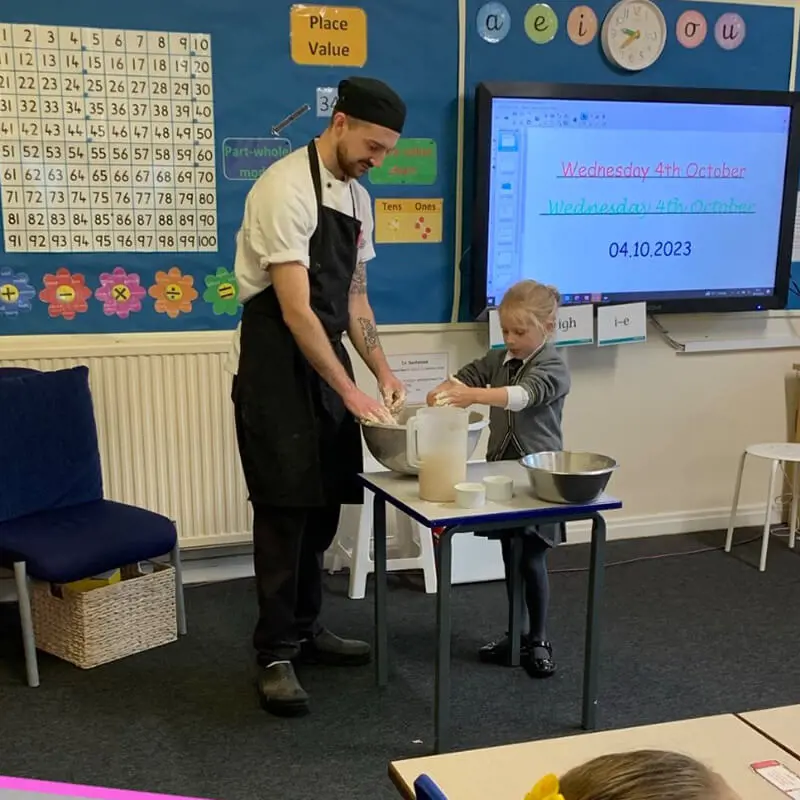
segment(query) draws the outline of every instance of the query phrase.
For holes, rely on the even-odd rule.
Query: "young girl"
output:
[[[561,425],[564,400],[570,389],[570,377],[566,365],[550,341],[555,329],[560,296],[556,289],[527,279],[514,285],[506,292],[498,310],[505,348],[493,350],[459,370],[454,377],[432,390],[427,399],[429,405],[451,405],[464,408],[474,404],[490,405],[490,434],[487,457],[489,461],[516,460],[528,453],[563,449]],[[521,663],[531,677],[544,678],[552,676],[556,669],[552,647],[546,632],[549,595],[546,555],[549,549],[565,539],[564,525],[547,524],[526,527],[521,533],[523,537],[523,556],[521,566],[527,615],[523,615]],[[509,664],[510,643],[507,635],[480,648],[479,657],[484,663]],[[511,597],[511,531],[489,535],[501,540],[510,603]]]
[[[718,774],[689,756],[667,751],[643,750],[601,756],[571,770],[559,779],[553,774],[542,779],[527,796],[525,800],[620,800],[739,800],[738,796]]]

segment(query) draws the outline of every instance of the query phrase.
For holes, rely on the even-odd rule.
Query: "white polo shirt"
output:
[[[270,166],[256,181],[247,195],[241,227],[237,233],[234,269],[238,282],[240,299],[243,303],[269,286],[271,281],[268,269],[271,264],[293,262],[309,266],[309,244],[317,225],[317,206],[310,169],[308,149],[305,145]],[[362,224],[358,245],[359,261],[366,263],[375,257],[373,238],[374,225],[370,198],[366,189],[354,179],[339,180],[319,160],[323,205],[352,217],[355,202],[355,215]],[[229,372],[236,375],[239,359],[240,323],[235,332],[226,365]]]

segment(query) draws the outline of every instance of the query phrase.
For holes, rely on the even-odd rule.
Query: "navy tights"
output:
[[[522,536],[523,550],[520,567],[523,585],[524,607],[522,618],[522,632],[535,641],[547,641],[547,620],[550,592],[546,558],[550,545],[537,535],[528,534]],[[506,585],[510,605],[511,599],[511,537],[502,537],[501,544],[506,576]]]

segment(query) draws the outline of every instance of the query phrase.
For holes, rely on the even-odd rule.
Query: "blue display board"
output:
[[[142,252],[134,240],[149,226],[127,225],[125,196],[113,197],[113,146],[126,143],[108,132],[88,143],[90,119],[84,119],[86,137],[63,135],[61,145],[105,145],[110,195],[98,205],[64,202],[64,219],[89,220],[90,245],[81,252],[45,252],[37,240],[37,253],[12,247],[0,252],[0,335],[233,329],[240,314],[233,268],[235,237],[247,192],[260,171],[281,155],[302,146],[325,126],[339,79],[357,73],[383,78],[405,97],[409,110],[404,147],[392,175],[384,171],[364,181],[379,208],[400,208],[404,213],[376,220],[382,236],[370,272],[370,295],[380,324],[449,322],[453,292],[455,207],[459,36],[463,35],[466,49],[466,112],[464,149],[462,299],[460,319],[468,320],[473,155],[472,99],[476,83],[485,80],[526,80],[785,90],[789,83],[794,11],[788,8],[702,3],[690,7],[705,14],[709,32],[698,48],[685,48],[676,39],[676,20],[689,7],[680,0],[659,0],[671,28],[665,51],[655,66],[632,76],[614,71],[602,55],[598,36],[582,47],[568,37],[568,16],[581,1],[550,0],[558,29],[550,42],[536,45],[524,30],[532,0],[507,0],[503,5],[506,27],[496,31],[498,3],[467,0],[467,26],[459,32],[456,0],[431,4],[422,0],[365,1],[356,6],[326,8],[319,27],[346,19],[354,26],[366,24],[366,52],[346,66],[311,66],[307,38],[291,35],[292,6],[262,5],[251,0],[160,3],[150,0],[116,8],[80,0],[67,4],[10,1],[0,15],[0,185],[4,188],[2,225],[10,210],[26,237],[45,213],[50,242],[76,235],[56,210],[7,202],[10,183],[5,177],[8,120],[31,122],[31,99],[56,107],[72,100],[63,79],[55,90],[51,78],[64,76],[46,60],[53,55],[63,66],[80,57],[81,109],[90,112],[89,102],[121,105],[112,86],[116,39],[121,34],[126,96],[121,118],[133,129],[138,35],[146,34],[141,55],[148,60],[149,154],[162,144],[155,136],[158,73],[159,37],[165,35],[170,77],[189,79],[193,200],[179,201],[176,185],[171,222],[174,236],[189,235],[180,252]],[[725,13],[738,13],[746,23],[746,35],[740,47],[726,51],[715,42],[714,24]],[[19,171],[48,167],[41,155],[59,136],[39,130],[27,144],[39,138],[40,152],[14,153]],[[152,194],[164,191],[155,178],[168,172],[174,182],[185,163],[177,161],[178,142],[173,139],[172,164],[159,172],[156,161],[149,165]],[[213,206],[204,177],[208,171],[207,110],[213,113]],[[1,38],[10,26],[39,25],[29,44],[17,26],[9,43]],[[181,97],[171,94],[167,117],[180,128]],[[601,22],[613,0],[586,3]],[[126,154],[131,192],[137,191],[133,150]],[[317,42],[341,39],[341,32],[317,29]],[[5,98],[27,100],[26,109],[2,107]],[[58,27],[61,40],[51,47],[47,30]],[[59,191],[58,174],[54,171],[50,188]],[[201,94],[210,79],[213,98]],[[92,59],[99,54],[105,59],[101,70]],[[6,225],[0,249],[13,231]],[[38,107],[42,127],[49,113]],[[297,6],[303,15],[316,7]],[[416,178],[402,181],[404,169]],[[78,46],[69,37],[78,30]]]
[[[8,164],[29,175],[28,191],[38,175],[54,193],[82,177],[62,153],[69,148],[86,159],[85,194],[52,196],[24,209],[26,185],[15,195],[4,194],[4,219],[16,211],[0,242],[0,335],[233,329],[240,313],[232,270],[236,236],[247,191],[264,167],[285,153],[303,146],[327,125],[336,86],[342,78],[358,73],[384,79],[406,99],[408,152],[397,158],[398,167],[416,163],[417,180],[400,181],[397,172],[363,180],[374,199],[403,200],[404,219],[382,219],[383,239],[369,273],[370,296],[380,324],[442,322],[450,320],[453,274],[458,19],[456,2],[432,4],[424,0],[365,0],[357,7],[325,8],[307,34],[291,36],[292,12],[308,16],[315,7],[236,0],[222,3],[210,0],[143,0],[127,4],[10,0],[0,13],[0,99],[0,134],[0,184],[9,191],[23,182],[3,173]],[[130,141],[137,111],[146,108],[151,133],[138,143],[153,157],[164,141],[155,137],[162,120],[171,123],[171,159],[164,168],[135,159]],[[184,252],[169,252],[170,239],[160,241],[161,252],[136,252],[137,244],[162,238],[161,223],[182,243]],[[153,195],[166,192],[159,178],[174,186],[172,218],[154,204]],[[27,151],[6,127],[11,119],[17,126],[39,120],[40,129],[27,128]],[[129,191],[141,200],[141,209],[113,185],[115,172],[127,179]],[[209,128],[212,132],[215,199],[208,183]],[[30,242],[8,248],[10,232],[30,239],[37,252],[23,252]],[[353,28],[366,25],[366,50],[361,53]],[[330,39],[339,49],[320,66],[321,54]],[[60,103],[71,105],[74,119],[58,117]],[[42,153],[60,143],[55,166]],[[175,139],[185,123],[192,133],[183,143]],[[415,198],[424,201],[420,217],[414,218]],[[106,130],[88,128],[105,115]],[[55,243],[68,246],[65,252],[45,252]],[[178,151],[184,143],[192,151],[179,162]],[[341,20],[349,21],[350,34],[341,33]],[[30,40],[22,26],[37,26]],[[174,92],[182,82],[191,97]],[[209,74],[214,97],[206,97]],[[75,236],[85,252],[74,252]],[[185,166],[186,182],[176,185]],[[183,99],[192,103],[185,117]],[[138,83],[143,68],[147,85]],[[1,151],[11,142],[17,151]]]
[[[658,4],[668,21],[669,35],[663,54],[653,66],[639,73],[624,73],[613,68],[603,56],[599,33],[586,45],[575,44],[568,32],[568,18],[576,5],[589,6],[600,24],[615,0],[602,0],[584,3],[550,3],[557,17],[557,31],[548,43],[535,44],[526,32],[525,14],[537,15],[530,2],[519,0],[486,3],[481,0],[467,0],[466,66],[465,153],[474,153],[474,122],[473,103],[475,86],[482,81],[522,81],[669,86],[701,88],[783,90],[788,88],[791,68],[794,11],[789,8],[701,3],[691,6],[680,0],[660,0]],[[460,319],[469,321],[471,219],[473,176],[471,157],[466,157],[464,181],[464,224]],[[679,43],[676,33],[679,16],[689,10],[703,13],[707,26],[707,35],[699,46],[686,47]],[[745,23],[745,35],[739,47],[724,50],[715,40],[714,27],[721,16],[736,13]],[[539,25],[541,34],[553,22],[546,15]]]

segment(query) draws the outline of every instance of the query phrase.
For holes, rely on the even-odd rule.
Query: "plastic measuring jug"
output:
[[[419,471],[419,494],[421,499],[434,502],[453,502],[455,498],[455,484],[465,481],[468,456],[468,437],[469,415],[466,409],[450,407],[424,407],[408,420],[406,427],[406,455],[408,464]]]

